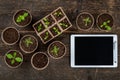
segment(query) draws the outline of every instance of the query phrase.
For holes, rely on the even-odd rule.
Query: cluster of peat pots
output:
[[[2,33],[1,37],[3,42],[7,45],[13,45],[17,43],[19,43],[19,46],[22,51],[27,54],[34,53],[31,58],[31,64],[34,69],[38,70],[42,70],[46,68],[48,66],[49,62],[49,56],[54,59],[61,59],[66,53],[66,46],[60,41],[54,41],[50,44],[49,45],[47,49],[47,53],[43,52],[35,52],[38,47],[39,46],[38,41],[35,36],[31,35],[25,35],[21,38],[20,39],[20,34],[18,30],[16,28],[12,27],[6,27],[2,32]],[[58,8],[46,16],[39,20],[35,23],[32,26],[34,30],[44,44],[44,45],[50,41],[51,40],[63,33],[65,31],[69,29],[72,25],[68,18],[61,7]],[[10,50],[5,54],[4,59],[6,64],[11,68],[16,68],[20,66],[23,62],[24,61],[23,56],[23,54],[18,50]],[[76,24],[79,30],[91,30],[94,25],[94,18],[90,13],[84,12],[78,15],[76,19]],[[24,9],[21,9],[16,12],[13,17],[13,20],[16,25],[22,28],[26,27],[27,26],[31,23],[32,19],[32,15],[31,14],[28,10]],[[96,21],[97,25],[100,30],[109,31],[111,31],[113,24],[113,19],[111,15],[106,13],[99,15]]]
[[[18,30],[14,27],[7,27],[2,31],[2,35],[1,36],[3,42],[7,45],[13,45],[18,43],[20,48],[22,52],[18,51],[20,50],[14,50],[14,49],[7,51],[7,52],[4,57],[5,62],[9,68],[15,68],[19,67],[24,61],[23,55],[22,51],[23,52],[25,53],[24,55],[28,55],[32,53],[33,54],[31,58],[31,64],[34,69],[38,70],[42,70],[46,68],[48,66],[49,62],[49,56],[54,59],[61,59],[66,53],[66,46],[60,41],[54,41],[50,44],[49,45],[47,49],[47,53],[43,52],[35,52],[38,47],[39,46],[38,41],[36,37],[32,35],[25,35],[22,37],[20,37],[20,34]],[[33,29],[40,38],[45,45],[48,41],[49,41],[63,33],[65,30],[69,29],[72,25],[61,7],[59,7],[51,13],[46,16],[42,19],[38,21],[34,24],[33,25]],[[29,11],[25,9],[20,9],[22,10],[19,10],[14,14],[13,19],[14,23],[18,26],[22,28],[26,27],[30,24],[32,20],[32,16],[30,12]]]

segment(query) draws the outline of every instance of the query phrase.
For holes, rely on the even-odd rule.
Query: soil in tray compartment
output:
[[[47,16],[49,17],[43,18],[44,25],[45,23],[45,28],[46,28],[50,26],[55,23],[54,18],[53,20],[52,16]]]
[[[68,28],[70,25],[70,24],[67,19],[63,19],[65,20],[62,20],[59,24],[63,30]]]
[[[34,27],[38,33],[42,32],[45,28],[41,22],[40,22],[35,25],[34,26]]]
[[[98,23],[97,23],[100,28],[104,30],[106,30],[106,28],[104,27],[100,27],[103,23],[109,20],[110,22],[106,24],[111,27],[113,26],[113,19],[111,15],[107,14],[102,14],[104,15],[99,16],[98,21]]]
[[[52,37],[48,31],[46,31],[40,35],[43,41],[45,42],[51,39]]]
[[[16,14],[14,19],[17,24],[23,26],[29,23],[31,19],[31,18],[30,14],[26,11],[24,10],[19,11],[17,14]],[[25,20],[20,22],[17,22],[17,18],[21,15],[25,14],[23,13],[28,13],[28,15],[29,16],[25,17]]]
[[[37,46],[37,42],[35,38],[34,40],[34,38],[30,36],[28,36],[24,37],[21,41],[21,45],[22,49],[28,52],[29,52],[33,51],[36,47]],[[28,45],[26,44],[26,40],[29,39],[30,39],[31,43]]]
[[[3,34],[3,36],[4,40],[8,43],[13,43],[17,41],[19,36],[17,31],[15,30],[17,29],[12,28],[8,28]]]
[[[65,50],[65,46],[62,44],[58,42],[56,42],[50,46],[49,51],[50,55],[56,58],[61,57],[63,54],[64,56]],[[59,51],[58,52],[56,55],[53,51],[53,50],[55,46],[60,49],[57,50]]]
[[[57,25],[54,26],[50,29],[51,33],[55,36],[61,34],[61,31]]]
[[[33,65],[38,68],[42,68],[45,67],[48,62],[48,59],[46,55],[39,53],[37,54],[33,57]]]
[[[20,64],[22,62],[17,62],[16,63],[16,60],[14,64],[11,64],[11,59],[8,59],[6,56],[6,61],[10,66],[14,67]],[[20,54],[18,52],[14,51],[10,51],[10,52],[6,54],[12,54],[13,56],[14,52],[18,53],[16,55],[16,57],[18,57],[22,58]]]
[[[81,14],[78,18],[77,23],[79,28],[80,27],[82,29],[88,29],[92,26],[93,22],[93,21],[92,17],[88,14]],[[86,21],[84,20],[88,19],[90,21],[86,23]]]
[[[65,16],[61,10],[62,9],[59,9],[52,14],[55,18],[57,21],[58,21],[64,17]]]

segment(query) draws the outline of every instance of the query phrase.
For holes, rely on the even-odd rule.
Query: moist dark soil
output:
[[[43,41],[45,42],[49,41],[52,37],[50,33],[47,31],[46,31],[40,35]],[[45,40],[46,35],[46,32],[48,32],[48,36]]]
[[[45,28],[41,22],[37,23],[35,26],[34,24],[35,31],[39,32],[38,33],[42,32]],[[42,26],[40,31],[38,31],[38,27],[41,23]]]
[[[100,15],[98,19],[98,23],[97,23],[99,28],[105,30],[107,29],[104,27],[100,27],[103,23],[104,22],[108,21],[109,19],[110,21],[111,22],[107,24],[112,27],[113,25],[113,19],[111,15],[107,14],[104,14]]]
[[[8,64],[9,65],[13,67],[15,67],[20,64],[20,62],[16,62],[16,60],[14,64],[11,64],[11,59],[8,59],[6,56],[6,61]],[[18,53],[20,52],[15,51],[11,51],[8,53],[13,55],[14,52],[17,52],[16,57],[18,57],[22,58],[20,54]]]
[[[67,19],[62,20],[59,24],[62,23],[64,23],[66,25],[68,25],[68,27],[67,27],[60,25],[63,30],[68,28],[70,25],[70,24]]]
[[[92,17],[88,14],[81,14],[78,18],[77,23],[79,28],[82,29],[90,29],[88,28],[92,27],[93,21]],[[90,22],[86,25],[85,26],[85,22],[82,20],[88,18],[88,16],[91,21],[92,22]]]
[[[20,44],[22,49],[27,52],[33,52],[31,51],[35,50],[36,47],[38,42],[37,43],[36,39],[33,39],[35,38],[31,36],[27,36],[22,39],[21,40],[21,44]],[[29,38],[31,38],[31,42],[32,40],[33,44],[31,44],[28,46],[26,45],[25,40]]]
[[[3,33],[3,37],[4,41],[10,44],[11,44],[17,41],[19,37],[19,33],[15,30],[17,29],[11,28],[6,29]]]
[[[53,35],[54,36],[59,35],[58,32],[55,31],[54,28],[57,28],[55,29],[59,31],[60,34],[61,32],[61,31],[57,25],[56,25],[54,26],[50,29],[50,30]]]
[[[33,62],[32,60],[34,66],[38,68],[42,68],[46,66],[48,62],[48,57],[45,55],[41,53],[36,54],[33,58]]]
[[[49,51],[50,55],[56,58],[58,58],[64,55],[65,51],[65,46],[59,42],[57,42],[53,43],[49,48]],[[52,51],[54,47],[55,46],[59,47],[58,55],[55,55]]]
[[[19,25],[21,26],[25,26],[26,25],[31,21],[31,17],[29,13],[30,12],[24,11],[26,10],[22,10],[18,12],[17,12],[14,17],[15,22]],[[28,13],[28,16],[26,17],[24,21],[20,22],[16,22],[17,19],[19,15],[22,15],[26,12]]]
[[[59,9],[56,11],[52,14],[58,22],[60,20],[65,16],[61,10],[62,9]],[[58,13],[61,12],[63,14],[61,15],[55,15],[56,12]]]
[[[45,18],[51,23],[48,25],[48,27],[55,23],[54,18],[53,20],[52,16],[49,16]],[[43,21],[45,25],[45,21],[43,19]]]

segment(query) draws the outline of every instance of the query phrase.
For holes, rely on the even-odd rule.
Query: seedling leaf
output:
[[[14,64],[15,62],[15,60],[13,58],[11,61],[11,64]]]
[[[12,59],[14,57],[10,54],[11,53],[7,54],[6,55],[8,59]]]
[[[22,62],[23,60],[21,59],[23,58],[17,57],[14,59],[18,62]]]

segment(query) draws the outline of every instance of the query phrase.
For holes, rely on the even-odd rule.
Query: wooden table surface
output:
[[[35,53],[33,53],[29,55],[24,55],[24,62],[20,67],[16,69],[12,69],[8,68],[4,62],[3,57],[6,52],[11,49],[15,49],[19,50],[24,54],[19,48],[19,45],[17,44],[10,46],[5,45],[0,38],[0,80],[120,80],[120,66],[119,66],[116,68],[103,69],[95,68],[91,69],[87,68],[87,69],[84,68],[74,69],[70,67],[70,58],[69,49],[70,45],[69,38],[70,34],[75,33],[84,34],[88,34],[103,33],[108,34],[110,33],[117,34],[119,39],[120,35],[120,0],[0,0],[0,36],[2,31],[2,30],[7,27],[16,27],[20,32],[22,38],[23,35],[30,34],[31,34],[38,38],[39,42],[39,46],[37,50],[35,51],[37,52],[39,51],[46,52],[48,45],[52,42],[56,40],[62,41],[67,47],[67,54],[62,59],[58,60],[54,60],[50,58],[50,62],[48,66],[45,70],[41,71],[37,71],[33,69],[30,63],[30,60],[31,56]],[[62,7],[73,25],[72,27],[61,35],[56,38],[48,43],[44,45],[34,31],[32,27],[32,24],[34,24],[34,23],[48,14],[58,7],[62,6],[60,7]],[[113,16],[114,20],[114,24],[113,28],[111,32],[105,32],[98,30],[98,29],[95,23],[94,27],[88,32],[89,31],[82,31],[78,30],[75,23],[76,17],[80,12],[84,12],[83,11],[89,12],[94,15],[95,20],[97,16],[97,15],[103,12],[105,12],[109,13]],[[32,23],[30,25],[24,28],[20,28],[14,24],[13,20],[13,15],[18,9],[29,9],[33,17]],[[119,54],[118,57],[120,54],[120,52]]]

